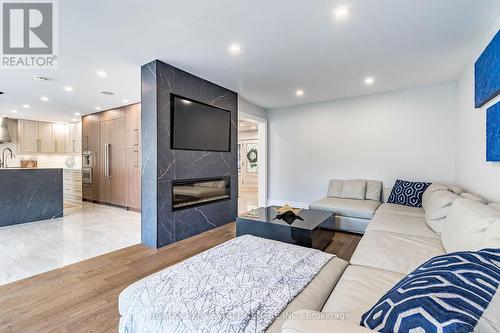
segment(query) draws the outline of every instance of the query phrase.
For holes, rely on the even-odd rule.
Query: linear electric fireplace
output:
[[[215,178],[192,179],[186,180],[172,180],[172,210],[175,211],[187,208],[230,199],[230,177],[219,177]]]

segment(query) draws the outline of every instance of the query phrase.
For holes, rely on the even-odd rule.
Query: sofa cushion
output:
[[[443,227],[446,222],[448,213],[454,201],[460,197],[458,195],[450,191],[443,191],[435,191],[431,197],[427,204],[427,208],[425,210],[425,219],[429,227],[437,234],[441,234]]]
[[[377,210],[376,214],[367,226],[366,231],[376,230],[381,231],[397,233],[413,236],[416,236],[440,239],[440,236],[431,230],[422,216],[413,216],[394,214],[383,212]]]
[[[369,200],[346,199],[342,198],[334,198],[330,197],[318,201],[311,204],[309,206],[310,209],[316,209],[329,211],[341,216],[353,217],[357,218],[368,219],[372,218],[376,210],[381,203],[377,201]]]
[[[400,215],[409,216],[424,217],[425,213],[423,209],[418,207],[412,207],[404,206],[397,204],[388,203],[384,203],[377,209],[377,213],[381,212]]]
[[[467,199],[462,198],[455,200],[448,214],[448,219],[442,231],[442,239],[443,245],[447,252],[466,251],[475,251],[483,248],[490,247],[500,248],[500,211],[493,208],[480,202]]]
[[[362,314],[369,310],[382,296],[404,277],[405,275],[384,270],[362,266],[352,265],[347,268],[328,299],[321,312],[334,313],[344,313],[349,314],[348,320],[354,323],[359,324]]]
[[[500,203],[490,203],[489,206],[495,208],[495,209],[500,210]]]
[[[282,324],[293,312],[304,309],[320,311],[345,270],[348,266],[347,262],[339,258],[334,258],[327,263],[310,283],[305,287],[303,291],[296,296],[286,307],[267,329],[265,333],[280,333]]]
[[[365,180],[344,180],[342,188],[341,198],[351,199],[355,199],[364,200],[365,198],[367,183]]]
[[[412,271],[422,263],[431,258],[446,253],[439,239],[417,236],[407,235],[390,232],[372,230],[365,233],[357,247],[350,261],[351,264],[360,265],[387,270],[402,274],[407,274]]]
[[[389,198],[388,203],[393,203],[413,207],[422,207],[422,197],[424,192],[431,183],[419,182],[414,182],[399,180],[397,180],[392,190],[391,194]]]
[[[444,190],[448,190],[448,186],[438,183],[431,183],[424,192],[422,196],[422,206],[425,211],[427,204],[429,201],[431,197],[434,192]]]
[[[366,180],[366,190],[365,199],[369,200],[380,201],[381,201],[382,195],[383,183],[380,181],[372,181],[368,180],[367,182]]]
[[[463,193],[460,195],[463,199],[464,198],[471,200],[476,201],[483,203],[486,203],[486,200],[474,194],[470,193]]]
[[[329,188],[327,196],[330,197],[341,197],[343,184],[343,180],[336,179],[332,179],[329,183]]]
[[[366,313],[362,317],[361,326],[381,332],[499,332],[500,326],[485,326],[486,322],[480,324],[480,319],[494,299],[500,284],[500,249],[491,249],[477,252],[458,252],[440,256],[431,259],[399,282],[387,293]]]
[[[454,193],[458,195],[460,195],[464,193],[464,190],[461,188],[457,186],[452,185],[448,185],[449,190]]]

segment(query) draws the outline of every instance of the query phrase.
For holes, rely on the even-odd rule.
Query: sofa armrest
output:
[[[367,329],[361,326],[345,320],[340,320],[323,318],[320,312],[304,310],[299,310],[301,311],[294,312],[292,318],[287,319],[283,324],[281,332],[284,333],[371,333],[376,331],[374,331]]]

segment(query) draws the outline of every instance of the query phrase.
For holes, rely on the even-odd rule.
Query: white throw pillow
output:
[[[365,199],[370,200],[381,201],[383,183],[379,181],[372,181],[368,180],[367,182],[366,180],[366,190]]]
[[[442,231],[441,238],[443,246],[448,253],[459,251],[476,251],[485,248],[500,248],[500,211],[493,208],[480,202],[463,198],[455,200],[448,214],[447,220]]]
[[[344,180],[332,179],[329,184],[328,197],[341,197],[343,184]]]
[[[433,183],[427,187],[422,196],[422,207],[425,211],[431,197],[434,192],[444,190],[448,190],[448,187],[445,185],[437,183]]]
[[[464,198],[479,202],[484,203],[486,203],[486,201],[480,197],[476,195],[469,193],[462,193],[460,196]]]
[[[365,198],[366,189],[367,183],[365,180],[344,180],[341,197],[343,198],[364,200]]]
[[[427,208],[425,211],[425,219],[427,224],[432,230],[438,234],[440,234],[446,222],[448,213],[454,201],[460,197],[456,194],[450,191],[442,190],[433,192],[431,197],[427,204]]]

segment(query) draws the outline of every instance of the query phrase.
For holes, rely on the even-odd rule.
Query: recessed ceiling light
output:
[[[108,74],[104,71],[97,71],[97,75],[101,77],[106,77],[107,75]]]
[[[295,94],[300,97],[304,95],[304,91],[301,89],[297,89],[299,90],[296,90]]]
[[[236,55],[241,53],[241,46],[238,44],[231,44],[229,47],[229,52],[232,54]]]
[[[334,14],[335,18],[339,20],[344,19],[349,16],[349,8],[346,6],[342,6],[335,9]]]
[[[101,110],[101,107],[95,107],[96,110]]]
[[[18,113],[18,111],[16,110],[11,110],[12,113]]]
[[[80,116],[80,113],[76,112],[73,114],[76,116]]]
[[[46,102],[49,101],[48,97],[43,96],[43,97],[40,98],[41,100]]]
[[[74,91],[73,87],[69,86],[64,87],[64,90],[69,92],[73,92]]]
[[[374,84],[375,80],[373,77],[369,77],[365,78],[364,82],[366,85],[370,85]]]
[[[23,104],[22,107],[28,109],[30,108],[30,105],[28,104]]]
[[[125,104],[129,102],[127,99],[123,99],[122,102],[122,103],[126,103]]]

